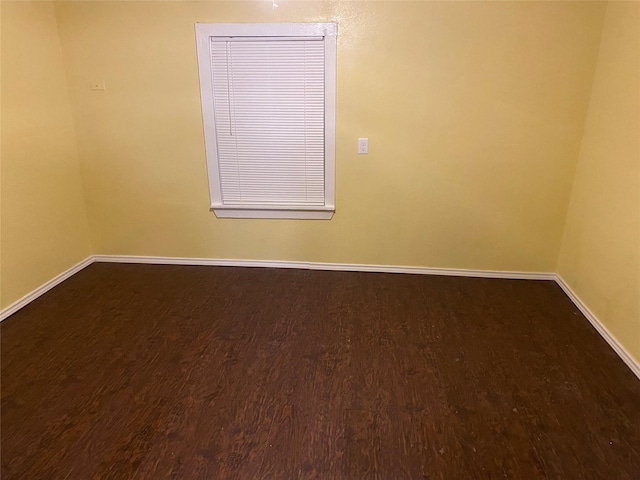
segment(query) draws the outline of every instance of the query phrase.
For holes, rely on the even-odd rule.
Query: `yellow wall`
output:
[[[78,155],[53,5],[47,2],[1,2],[1,73],[2,158],[1,165],[1,295],[0,306],[5,307],[88,256],[91,252],[87,220],[82,190]]]
[[[86,199],[95,251],[110,254],[289,260],[552,272],[556,265],[575,163],[578,155],[604,13],[604,4],[585,2],[297,2],[282,0],[274,11],[271,2],[59,2],[55,5],[85,181]],[[336,215],[332,221],[219,220],[210,212],[194,36],[194,22],[284,22],[336,21],[339,25],[338,55]],[[370,155],[357,155],[357,137],[370,138]],[[108,90],[99,93],[88,88],[92,80],[104,80]]]
[[[265,2],[2,2],[2,137],[1,306],[6,306],[92,253],[330,262],[527,271],[557,271],[637,360],[640,356],[640,234],[639,5],[635,3],[555,2],[300,2],[279,0],[277,9]],[[332,221],[219,220],[210,212],[193,26],[195,22],[286,22],[336,21],[339,25],[337,119],[337,212]],[[356,138],[370,138],[370,155],[358,156]],[[91,81],[105,81],[107,91],[89,90]]]
[[[581,151],[577,168],[558,268],[558,272],[589,308],[635,359],[640,362],[640,61],[640,4],[633,2],[624,3],[612,2],[607,8],[599,56]]]

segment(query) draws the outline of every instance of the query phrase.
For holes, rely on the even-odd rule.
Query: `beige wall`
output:
[[[555,269],[596,59],[604,11],[604,4],[564,2],[297,2],[282,0],[274,11],[271,2],[59,2],[56,9],[85,179],[88,212],[96,252],[110,254],[290,260],[549,272]],[[337,21],[339,25],[338,55],[336,215],[332,221],[219,220],[209,210],[194,33],[194,22],[283,22]],[[356,142],[361,135],[370,138],[370,155],[358,156]],[[89,90],[91,80],[105,80],[106,92]]]
[[[1,170],[1,292],[0,305],[4,307],[12,303],[91,254],[88,226],[82,190],[78,155],[53,5],[45,2],[24,3],[1,2],[1,74],[2,147]]]
[[[559,273],[582,300],[635,359],[640,363],[640,74],[640,4],[633,2],[624,3],[612,2],[607,9],[600,50],[582,146],[579,158],[558,268]]]

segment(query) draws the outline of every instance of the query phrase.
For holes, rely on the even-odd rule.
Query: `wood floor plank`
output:
[[[3,479],[438,479],[462,478],[563,479],[640,479],[640,383],[554,282],[250,268],[93,264],[1,323],[1,473]]]

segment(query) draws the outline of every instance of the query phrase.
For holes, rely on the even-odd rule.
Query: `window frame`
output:
[[[336,95],[336,51],[337,23],[267,23],[261,24],[219,23],[215,24],[195,23],[202,111],[211,208],[218,218],[269,218],[292,219],[331,219],[335,211],[335,139]],[[239,37],[324,37],[325,57],[324,71],[325,79],[324,128],[324,206],[266,205],[223,205],[221,187],[214,113],[210,44],[210,37]]]

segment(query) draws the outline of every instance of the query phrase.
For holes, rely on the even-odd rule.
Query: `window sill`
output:
[[[216,205],[211,207],[217,218],[234,218],[257,219],[303,219],[330,220],[333,216],[335,209],[330,207],[305,208],[287,207],[267,207],[263,208],[223,206]]]

